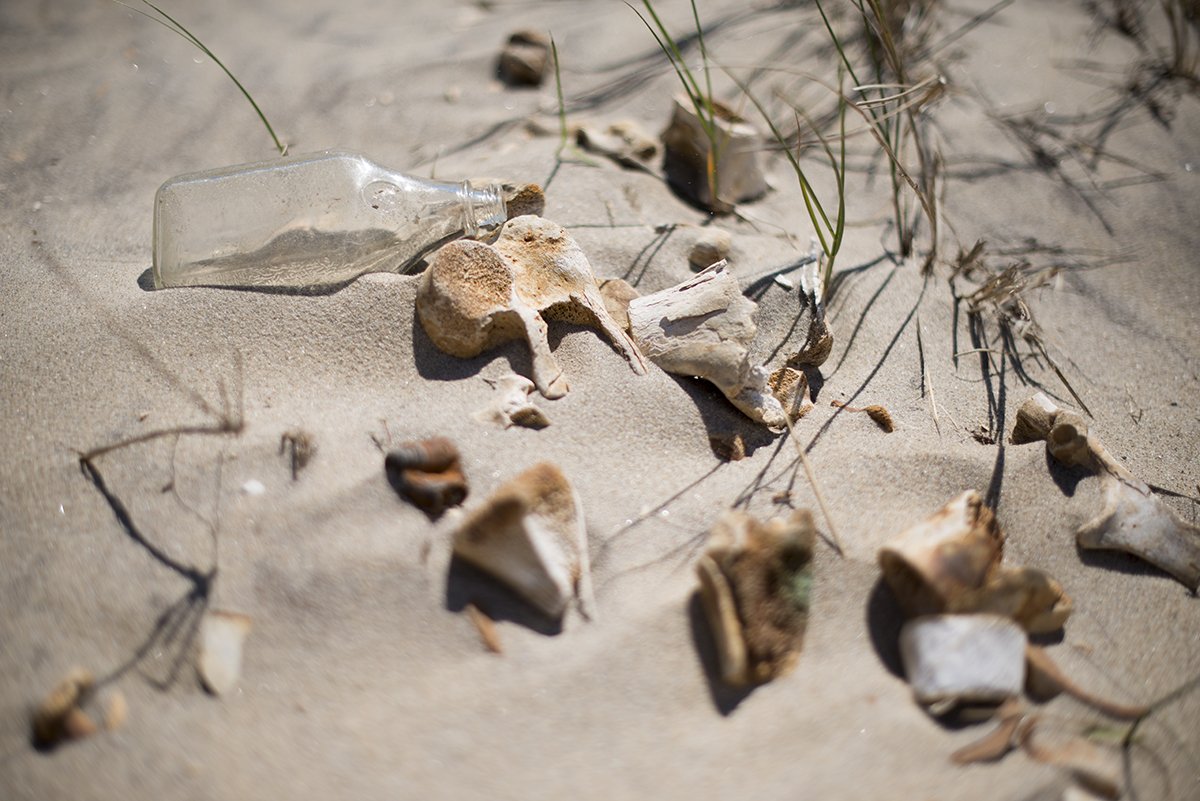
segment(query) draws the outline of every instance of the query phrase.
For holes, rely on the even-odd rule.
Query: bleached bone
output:
[[[1081,548],[1123,551],[1142,558],[1173,576],[1194,592],[1200,589],[1200,528],[1184,522],[1152,492],[1149,486],[1138,479],[1108,452],[1078,414],[1059,407],[1043,393],[1037,393],[1019,408],[1011,441],[1016,444],[1045,440],[1051,456],[1065,465],[1083,467],[1097,473],[1101,481],[1103,504],[1100,514],[1076,530],[1076,541]]]
[[[711,529],[708,549],[697,564],[701,599],[716,644],[721,679],[732,687],[767,681],[788,672],[795,664],[807,625],[812,581],[812,554],[816,531],[810,512],[798,509],[789,519],[773,518],[763,523],[745,513],[729,509]]]
[[[1024,684],[1026,634],[1014,621],[1004,616],[982,614],[922,616],[908,621],[900,632],[900,649],[906,675],[918,702],[943,708],[963,703],[999,702],[1019,695]]]
[[[472,511],[454,535],[454,553],[505,583],[549,617],[560,619],[572,598],[579,598],[582,613],[591,617],[592,605],[589,561],[582,505],[573,488],[556,465],[547,462],[538,464],[505,483],[480,507]]]
[[[512,218],[502,228],[494,247],[513,265],[516,278],[515,289],[521,300],[548,318],[596,328],[602,331],[614,346],[629,362],[635,373],[644,375],[646,368],[645,361],[633,342],[618,323],[609,314],[588,260],[580,247],[564,228],[539,216],[526,215]]]
[[[983,612],[1008,616],[1033,634],[1059,630],[1070,613],[1073,605],[1057,581],[1040,571],[1028,568],[1006,568],[1001,565],[1004,538],[990,509],[985,506],[979,492],[968,490],[949,502],[933,515],[904,531],[879,550],[879,561],[883,576],[908,615]]]
[[[743,296],[736,279],[727,269],[725,261],[720,261],[676,286],[631,300],[628,310],[632,337],[646,357],[668,373],[705,378],[719,388],[733,404],[749,417],[772,427],[785,426],[784,410],[767,385],[768,374],[764,367],[750,365],[749,349],[757,330],[753,317],[758,305]]]
[[[606,310],[585,255],[564,229],[539,217],[528,215],[508,220],[495,245],[463,240],[448,243],[435,253],[421,279],[416,301],[417,316],[435,346],[456,357],[470,358],[507,341],[524,338],[531,348],[533,380],[544,396],[553,399],[567,394],[568,382],[551,351],[547,337],[547,326],[543,315],[601,329],[628,360],[637,374],[645,373],[645,363],[632,342]]]

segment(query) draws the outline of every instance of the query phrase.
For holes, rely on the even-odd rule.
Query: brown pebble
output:
[[[128,704],[123,693],[118,690],[112,693],[107,702],[104,718],[104,726],[106,730],[113,731],[123,726],[128,717]]]
[[[843,409],[848,412],[865,413],[882,429],[887,433],[891,433],[895,431],[895,424],[890,414],[886,408],[881,405],[872,405],[865,407],[854,407],[847,405],[843,402],[835,400],[831,402],[831,406]]]
[[[435,437],[424,440],[403,443],[386,455],[385,470],[390,481],[397,491],[432,518],[438,518],[448,507],[460,505],[468,495],[468,486],[460,465],[459,453],[455,445],[446,437]]]
[[[549,38],[539,31],[523,30],[512,34],[500,54],[497,69],[498,77],[509,86],[539,86],[544,78],[550,50]]]
[[[94,686],[94,676],[83,668],[73,668],[41,702],[34,711],[31,721],[35,743],[40,747],[51,747],[66,739],[75,739],[94,733],[95,725],[79,707],[84,697]]]

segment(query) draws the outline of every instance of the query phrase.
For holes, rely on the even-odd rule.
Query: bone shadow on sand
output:
[[[556,636],[563,631],[562,621],[552,619],[543,614],[487,573],[455,556],[451,560],[447,574],[445,608],[452,612],[462,612],[468,604],[473,604],[492,620],[513,622],[544,635]]]
[[[532,376],[532,363],[528,345],[518,340],[507,342],[472,358],[460,358],[446,354],[439,350],[429,337],[415,312],[412,318],[412,343],[414,364],[420,377],[434,381],[456,381],[476,376],[489,364],[498,358],[506,358],[510,371],[528,377]]]

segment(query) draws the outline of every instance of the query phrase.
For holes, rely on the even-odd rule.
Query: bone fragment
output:
[[[1072,610],[1072,602],[1058,582],[1040,570],[1001,566],[1004,539],[992,513],[976,490],[969,490],[952,500],[932,516],[902,532],[881,549],[878,557],[884,577],[908,615],[948,613],[989,613],[1007,616],[1032,633],[1048,633],[1060,629]]]
[[[512,339],[525,339],[532,351],[532,379],[546,398],[560,398],[570,389],[566,378],[552,353],[548,342],[546,317],[599,328],[629,361],[635,373],[645,373],[645,362],[636,347],[607,311],[585,255],[566,230],[538,216],[526,215],[508,220],[494,245],[460,240],[445,245],[435,253],[417,291],[416,310],[422,326],[437,347],[450,355],[468,359]]]
[[[752,200],[765,194],[768,187],[759,162],[759,153],[762,149],[762,137],[754,127],[723,104],[712,100],[714,115],[712,122],[718,147],[714,153],[712,130],[706,130],[709,121],[699,119],[692,101],[683,96],[677,96],[674,100],[672,120],[661,136],[665,148],[664,169],[670,183],[684,197],[712,211],[729,211],[735,203]]]
[[[572,599],[578,598],[584,615],[590,616],[592,605],[589,562],[582,504],[574,489],[556,465],[546,462],[528,469],[503,485],[479,507],[472,511],[453,537],[454,553],[503,582],[549,617],[560,620]]]
[[[721,516],[710,532],[709,547],[697,565],[702,603],[717,649],[721,679],[732,687],[764,682],[786,673],[794,666],[803,642],[809,613],[815,528],[810,512],[798,509],[790,518],[774,518],[762,523],[744,512],[729,510]]]
[[[514,374],[508,374],[495,381],[496,393],[491,402],[484,408],[476,412],[473,416],[478,421],[496,424],[505,429],[515,425],[536,429],[540,429],[549,425],[550,421],[542,410],[528,398],[535,389],[535,385],[527,378]]]
[[[618,121],[604,127],[588,125],[581,126],[575,133],[576,143],[586,150],[603,155],[623,166],[650,172],[652,164],[659,152],[658,142],[635,121]]]
[[[772,427],[783,427],[786,423],[783,409],[768,385],[768,373],[763,367],[750,365],[749,349],[757,330],[753,317],[757,305],[743,296],[736,280],[722,260],[676,286],[632,300],[629,305],[630,326],[633,338],[647,358],[669,373],[704,378],[716,385],[736,407],[752,419]]]
[[[1101,481],[1103,504],[1100,514],[1075,531],[1079,548],[1123,551],[1137,556],[1169,573],[1194,592],[1200,589],[1200,528],[1184,522],[1141,481],[1115,459],[1077,414],[1059,407],[1042,393],[1037,393],[1019,408],[1012,438],[1014,444],[1045,440],[1051,457],[1067,465],[1086,468],[1097,473]]]
[[[213,695],[220,696],[232,690],[239,682],[242,665],[244,640],[252,628],[251,619],[246,615],[230,612],[214,610],[206,613],[201,624],[201,647],[197,668],[204,687]]]

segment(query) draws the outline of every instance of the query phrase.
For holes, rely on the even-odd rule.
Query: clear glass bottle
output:
[[[162,185],[155,198],[153,279],[156,287],[201,286],[317,288],[342,284],[368,272],[401,272],[430,249],[447,240],[496,227],[506,220],[505,202],[499,186],[472,187],[469,183],[444,183],[407,176],[380,166],[361,155],[340,151],[326,151],[174,177]]]

